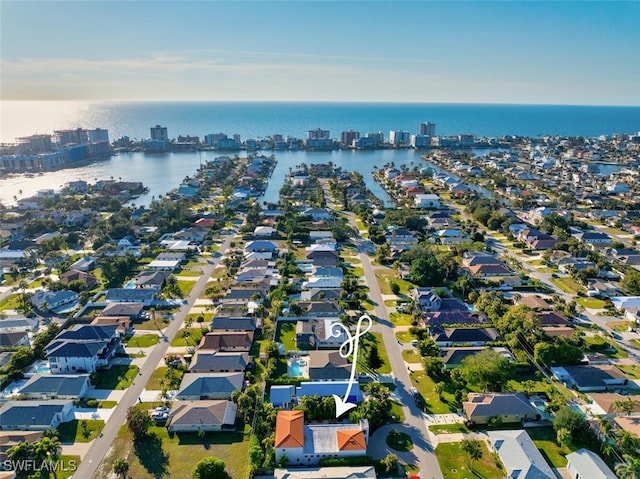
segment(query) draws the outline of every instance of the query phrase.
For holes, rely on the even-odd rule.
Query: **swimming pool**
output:
[[[290,358],[288,364],[288,369],[287,374],[291,377],[308,377],[308,363],[306,360],[298,358]]]
[[[42,374],[49,374],[50,372],[50,365],[47,363],[42,363],[44,364],[41,364],[35,369],[35,373]]]

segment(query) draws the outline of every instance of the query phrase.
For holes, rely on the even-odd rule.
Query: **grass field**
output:
[[[401,331],[395,333],[397,340],[404,343],[407,343],[415,339],[417,339],[408,331]]]
[[[429,430],[435,434],[443,434],[462,433],[466,433],[470,432],[469,428],[463,423],[456,423],[454,424],[448,424],[430,425]]]
[[[634,365],[623,365],[619,364],[616,366],[630,378],[636,380],[640,379],[640,366]]]
[[[386,439],[387,445],[391,448],[397,451],[404,452],[411,450],[413,447],[413,442],[411,438],[408,434],[392,429],[389,433]]]
[[[127,342],[125,343],[127,347],[133,347],[146,348],[154,345],[159,342],[159,336],[155,334],[145,334],[143,335],[134,335],[133,337],[129,338]]]
[[[457,411],[454,395],[445,389],[442,395],[443,397],[443,401],[441,401],[435,391],[435,382],[427,375],[422,371],[411,372],[410,376],[413,386],[416,387],[426,403],[425,412],[436,414],[445,414]]]
[[[96,438],[103,428],[105,424],[105,420],[75,420],[60,424],[59,428],[60,436],[60,441],[63,443],[88,442]],[[86,423],[86,427],[82,426]]]
[[[183,281],[178,280],[177,282],[177,286],[181,293],[182,297],[183,298],[184,298],[188,297],[191,291],[195,285],[196,285],[197,281],[185,280],[181,280]]]
[[[202,329],[199,327],[194,327],[190,328],[183,328],[179,330],[174,338],[171,342],[171,346],[178,347],[183,346],[192,347],[196,347],[199,343],[202,338],[207,331],[206,329]]]
[[[181,277],[199,277],[202,273],[201,271],[197,271],[186,269],[187,270],[183,270],[178,273],[174,273],[174,276]]]
[[[11,294],[5,298],[1,301],[0,302],[0,310],[16,309],[19,308],[20,304],[19,299],[19,295],[17,294]]]
[[[422,359],[420,355],[414,350],[403,350],[402,352],[402,356],[405,361],[409,363],[420,363]]]
[[[565,277],[563,278],[553,278],[552,281],[555,285],[563,291],[570,294],[576,294],[580,291],[584,292],[584,288],[571,278]]]
[[[611,357],[620,358],[624,358],[628,357],[628,353],[624,350],[620,348],[612,341],[608,340],[601,336],[586,336],[581,336],[588,348],[592,351],[599,352],[606,354]]]
[[[123,426],[115,440],[110,452],[103,462],[102,466],[94,477],[104,479],[111,477],[114,461],[119,458],[126,458],[130,465],[128,476],[138,479],[154,479],[162,477],[174,479],[191,479],[194,466],[203,458],[213,456],[223,459],[226,464],[226,470],[231,478],[245,478],[248,455],[249,433],[207,433],[203,439],[194,434],[169,434],[165,427],[150,427],[151,437],[143,441],[135,442],[126,426]]]
[[[394,312],[390,312],[389,317],[392,323],[397,326],[407,326],[411,325],[412,320],[412,316],[409,314]]]
[[[293,351],[298,350],[295,340],[296,336],[296,322],[279,321],[278,324],[275,340],[278,342],[282,343],[287,351]]]
[[[161,382],[164,378],[166,372],[169,368],[166,366],[160,366],[154,370],[149,380],[145,386],[145,389],[150,390],[158,390],[158,391],[162,390],[162,384]]]
[[[398,284],[400,288],[400,294],[408,294],[410,289],[415,287],[413,284],[407,281],[397,278],[394,270],[387,268],[379,268],[375,270],[375,275],[378,280],[378,282],[382,294],[389,295],[394,294],[391,290],[391,283],[394,282]]]
[[[595,298],[587,298],[581,297],[576,299],[577,303],[586,308],[593,309],[603,309],[606,305],[605,301]]]
[[[480,460],[474,462],[470,469],[467,469],[466,454],[462,451],[460,443],[445,443],[439,444],[436,448],[435,453],[439,463],[442,474],[445,479],[464,479],[473,477],[484,478],[496,478],[505,476],[505,472],[501,462],[489,451],[485,443],[482,441],[482,456]]]
[[[537,448],[539,449],[543,456],[552,467],[564,467],[567,465],[566,454],[570,454],[571,450],[564,446],[560,446],[557,442],[555,431],[550,427],[543,427],[541,428],[529,428],[527,431]]]
[[[123,365],[115,365],[108,369],[100,370],[93,374],[91,379],[96,389],[123,390],[129,387],[137,375],[139,370],[138,366],[133,365],[129,366]]]

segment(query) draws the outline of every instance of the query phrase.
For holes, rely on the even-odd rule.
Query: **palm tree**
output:
[[[467,458],[468,462],[469,470],[472,470],[473,466],[473,462],[482,458],[483,454],[481,441],[475,440],[463,439],[461,442],[461,447],[462,451],[466,453]]]
[[[639,405],[640,405],[640,401],[634,400],[628,398],[624,400],[618,400],[613,403],[613,407],[616,412],[624,412],[628,416],[630,416],[634,409]]]
[[[114,463],[113,467],[114,471],[117,475],[121,475],[123,479],[126,479],[127,474],[129,470],[129,464],[125,458],[118,458]]]
[[[615,466],[615,472],[619,479],[640,479],[640,458],[626,454],[623,456],[624,462],[620,463]]]

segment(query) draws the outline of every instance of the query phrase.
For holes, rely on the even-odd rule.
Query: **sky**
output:
[[[530,1],[526,2],[456,1],[252,1],[58,1],[0,0],[0,100],[163,100],[296,101],[351,101],[608,105],[640,106],[640,1]]]

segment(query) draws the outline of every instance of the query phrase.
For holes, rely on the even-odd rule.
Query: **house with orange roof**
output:
[[[366,455],[369,435],[369,426],[367,420],[362,420],[357,424],[304,424],[304,411],[279,411],[276,420],[276,429],[274,446],[277,464],[286,454],[287,464],[302,466],[317,465],[321,459],[326,457],[339,458]]]

